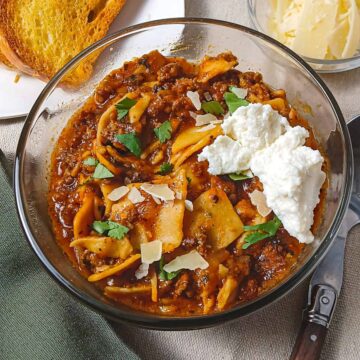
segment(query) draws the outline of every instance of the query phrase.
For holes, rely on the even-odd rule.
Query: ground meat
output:
[[[239,75],[239,83],[240,87],[244,88],[248,88],[255,84],[256,83],[260,83],[258,82],[262,81],[262,76],[260,73],[254,72],[244,72]]]
[[[194,106],[190,99],[187,97],[181,97],[173,102],[172,108],[172,112],[175,116],[184,112],[184,110],[195,110]]]
[[[208,227],[204,226],[201,226],[196,234],[196,236],[192,237],[185,237],[182,241],[181,245],[185,250],[189,251],[195,248],[201,255],[205,255],[206,254],[208,249],[206,245],[207,237]]]
[[[157,77],[158,77],[158,81],[163,82],[165,82],[170,81],[182,76],[183,75],[183,71],[181,67],[178,63],[169,63],[161,68],[158,72]]]
[[[159,280],[158,285],[159,296],[162,297],[170,293],[173,288],[173,281],[160,281]]]
[[[246,256],[242,255],[243,256],[230,256],[226,261],[225,266],[229,268],[230,269],[229,274],[230,274],[240,282],[244,277],[249,275],[250,269],[250,257],[245,255]]]
[[[172,91],[175,91],[177,95],[182,95],[187,93],[187,91],[192,90],[196,90],[193,79],[188,78],[185,78],[181,79],[177,79],[174,86],[173,85]]]
[[[79,261],[90,271],[95,272],[95,269],[100,266],[107,265],[106,259],[98,257],[97,254],[93,253],[88,250],[84,250],[80,255],[79,253]]]
[[[246,281],[245,281],[240,289],[239,296],[239,301],[248,301],[253,299],[257,297],[258,296],[259,286],[255,278],[251,278]]]
[[[248,94],[247,99],[250,101],[256,101],[254,100],[261,101],[265,101],[270,100],[270,92],[268,88],[262,83],[256,83],[248,89]]]
[[[167,105],[167,102],[159,96],[156,96],[153,100],[149,105],[146,112],[151,117],[155,118],[164,110]]]
[[[264,280],[268,280],[272,278],[276,274],[283,271],[286,266],[285,255],[282,250],[283,250],[282,246],[268,242],[261,250],[260,255],[258,256],[256,264],[257,270],[262,276]]]
[[[176,297],[178,297],[182,295],[182,294],[187,288],[189,284],[190,278],[189,274],[186,272],[182,274],[181,275],[175,284],[175,288],[174,293]]]

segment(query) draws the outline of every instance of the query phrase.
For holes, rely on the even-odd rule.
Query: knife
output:
[[[360,223],[360,115],[350,121],[348,125],[353,147],[355,173],[350,204],[345,215],[337,236],[325,257],[315,271],[311,279],[309,287],[307,305],[303,313],[303,321],[291,355],[290,360],[312,360],[319,359],[328,328],[341,290],[343,279],[345,244],[348,233],[355,225]]]

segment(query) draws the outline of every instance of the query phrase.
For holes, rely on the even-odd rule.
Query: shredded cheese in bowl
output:
[[[318,59],[342,59],[351,58],[359,50],[360,42],[360,4],[355,0],[295,0],[291,1],[287,0],[274,0],[272,3],[272,15],[269,22],[270,35],[289,47],[301,55],[309,58]]]

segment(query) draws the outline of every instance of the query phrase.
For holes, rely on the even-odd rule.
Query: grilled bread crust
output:
[[[13,66],[25,73],[47,80],[54,76],[67,62],[88,46],[101,39],[107,32],[109,27],[124,5],[126,0],[0,0],[0,61]],[[77,85],[87,80],[91,75],[94,62],[101,52],[98,52],[78,65],[63,82],[72,85]]]

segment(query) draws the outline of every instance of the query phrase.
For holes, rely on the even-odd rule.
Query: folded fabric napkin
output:
[[[0,335],[0,358],[8,360],[15,359],[124,359],[139,359],[118,337],[104,318],[77,302],[57,285],[45,271],[27,243],[21,231],[16,212],[12,189],[9,183],[9,175],[4,170],[4,163],[0,168]]]

